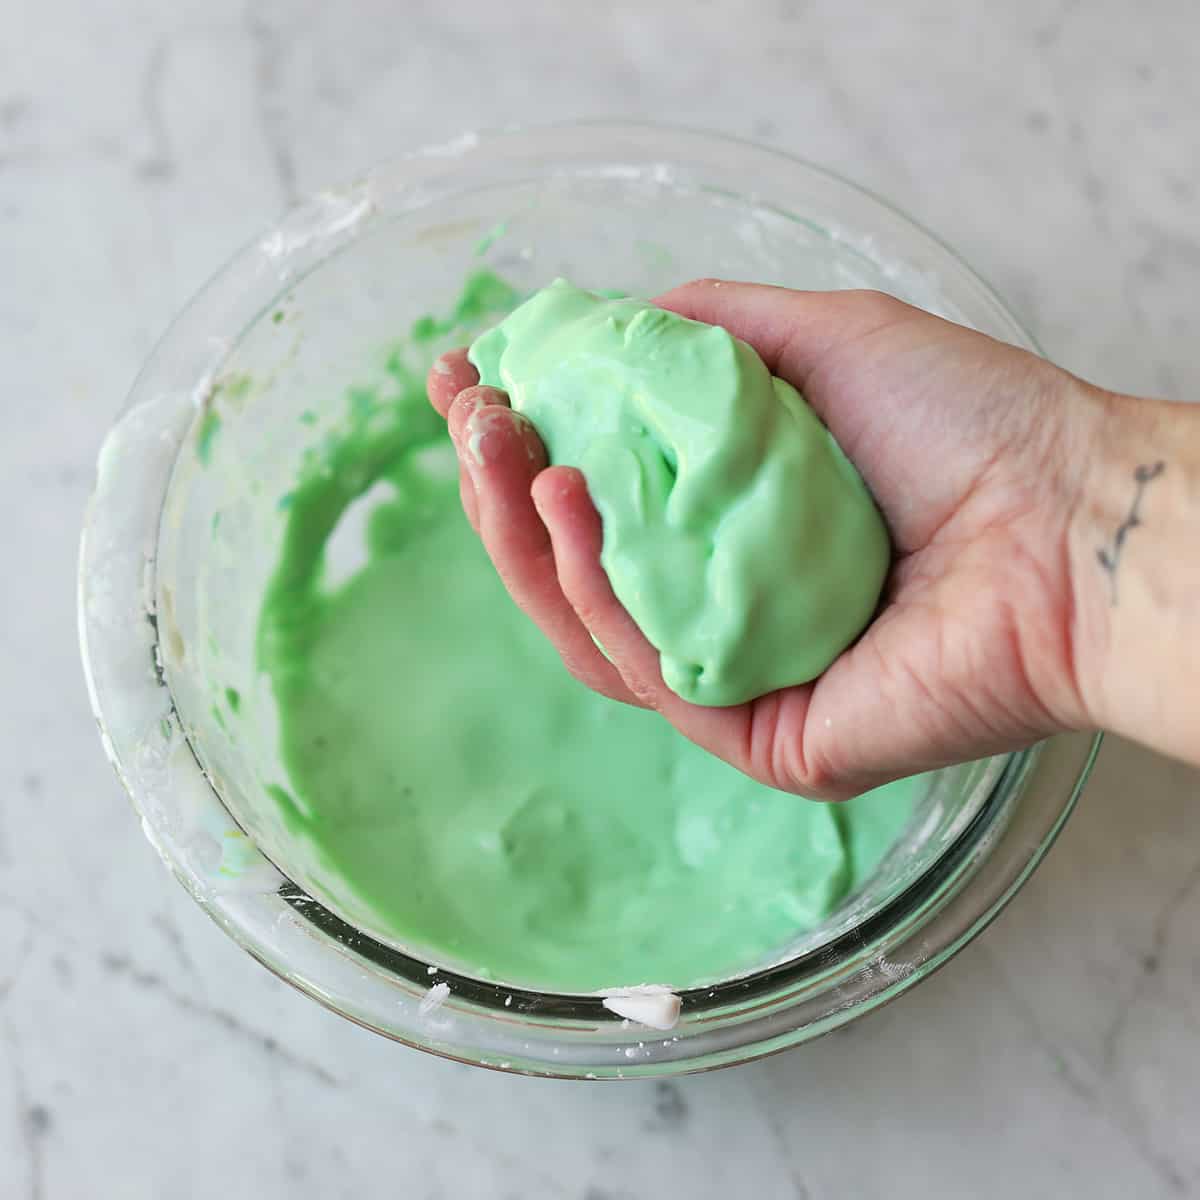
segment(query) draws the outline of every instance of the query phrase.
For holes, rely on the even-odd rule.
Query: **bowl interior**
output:
[[[394,385],[394,356],[415,320],[451,312],[467,278],[486,269],[524,293],[561,274],[582,285],[650,296],[690,277],[715,274],[817,289],[876,287],[959,320],[968,318],[938,278],[920,263],[880,254],[877,231],[848,227],[830,210],[829,179],[814,175],[812,194],[792,196],[794,211],[704,180],[705,174],[657,164],[639,168],[585,164],[523,169],[518,178],[414,197],[401,210],[376,216],[355,236],[293,280],[250,322],[198,390],[196,417],[172,475],[161,523],[156,588],[161,653],[175,706],[193,750],[231,814],[281,872],[360,931],[388,943],[388,932],[367,906],[330,887],[310,844],[289,834],[271,790],[289,786],[277,745],[276,711],[267,681],[256,669],[255,642],[259,604],[278,557],[288,498],[306,453],[343,429],[356,392],[387,394]],[[821,925],[774,952],[769,961],[782,961],[818,946],[866,919],[925,872],[970,821],[1004,767],[999,758],[925,776],[909,826],[869,881]],[[373,497],[368,486],[346,509],[334,538],[332,571],[351,573],[362,559],[358,530]],[[438,956],[436,948],[410,945],[397,948],[463,972],[466,966]],[[463,341],[466,327],[459,327],[444,342]]]

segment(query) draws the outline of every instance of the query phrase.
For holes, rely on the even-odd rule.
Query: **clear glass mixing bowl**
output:
[[[931,780],[904,835],[867,884],[826,921],[751,970],[683,993],[679,1025],[665,1034],[622,1022],[593,995],[553,994],[477,978],[427,948],[390,943],[368,913],[326,895],[309,847],[288,835],[264,789],[281,778],[271,691],[253,670],[257,607],[278,552],[280,507],[305,449],[339,426],[344,393],[386,371],[387,346],[421,314],[447,308],[468,272],[484,262],[523,290],[563,274],[580,284],[650,295],[694,275],[717,275],[814,288],[877,287],[1018,345],[1034,345],[993,293],[943,245],[883,202],[819,169],[752,145],[697,132],[635,125],[577,124],[470,137],[382,166],[348,187],[320,194],[237,255],[184,311],[155,350],[102,450],[81,549],[79,616],[86,673],[105,748],[161,857],[216,922],[268,968],[335,1011],[397,1040],[467,1062],[512,1071],[587,1078],[634,1077],[717,1067],[784,1049],[839,1026],[915,985],[981,930],[1029,875],[1059,831],[1088,773],[1098,741],[1087,734],[1058,737],[1031,751],[943,771]],[[422,1003],[434,978],[451,989],[443,1004]],[[236,723],[220,703],[229,686],[239,697]]]

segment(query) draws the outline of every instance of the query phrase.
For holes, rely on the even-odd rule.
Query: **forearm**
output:
[[[1072,640],[1078,689],[1092,722],[1184,759],[1200,763],[1200,406],[1103,394],[1103,412],[1068,540],[1074,599]]]

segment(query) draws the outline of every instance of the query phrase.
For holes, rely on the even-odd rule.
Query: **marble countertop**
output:
[[[1108,743],[1082,805],[1047,862],[995,926],[943,971],[889,1008],[809,1047],[752,1066],[674,1082],[595,1087],[507,1078],[445,1063],[388,1044],[323,1011],[265,973],[212,926],[156,862],[100,752],[76,657],[73,578],[78,526],[100,437],[164,323],[229,253],[299,195],[407,147],[508,120],[619,114],[714,127],[801,153],[888,195],[963,252],[1006,296],[1056,360],[1113,387],[1200,399],[1200,71],[1200,7],[1175,0],[1057,2],[791,0],[600,5],[203,0],[18,0],[5,6],[0,47],[0,355],[6,370],[0,464],[4,564],[0,617],[0,1195],[7,1197],[560,1197],[611,1200],[657,1195],[799,1197],[1181,1196],[1200,1192],[1200,775],[1121,742]]]

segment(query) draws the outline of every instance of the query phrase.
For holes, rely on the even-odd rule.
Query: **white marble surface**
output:
[[[959,248],[1006,294],[1057,360],[1116,387],[1200,398],[1200,71],[1200,8],[1183,0],[1023,2],[917,0],[548,4],[425,1],[5,0],[0,1],[0,358],[5,370],[0,448],[0,674],[0,1195],[48,1200],[82,1197],[637,1197],[1174,1196],[1200,1192],[1200,776],[1127,745],[1109,744],[1081,808],[1051,858],[993,929],[917,992],[841,1034],[759,1065],[673,1083],[596,1087],[509,1079],[436,1061],[377,1040],[288,990],[229,944],[159,867],[100,755],[74,649],[73,575],[77,530],[99,438],[164,322],[223,258],[294,197],[408,146],[505,120],[628,113],[746,134],[826,163],[891,197]]]

